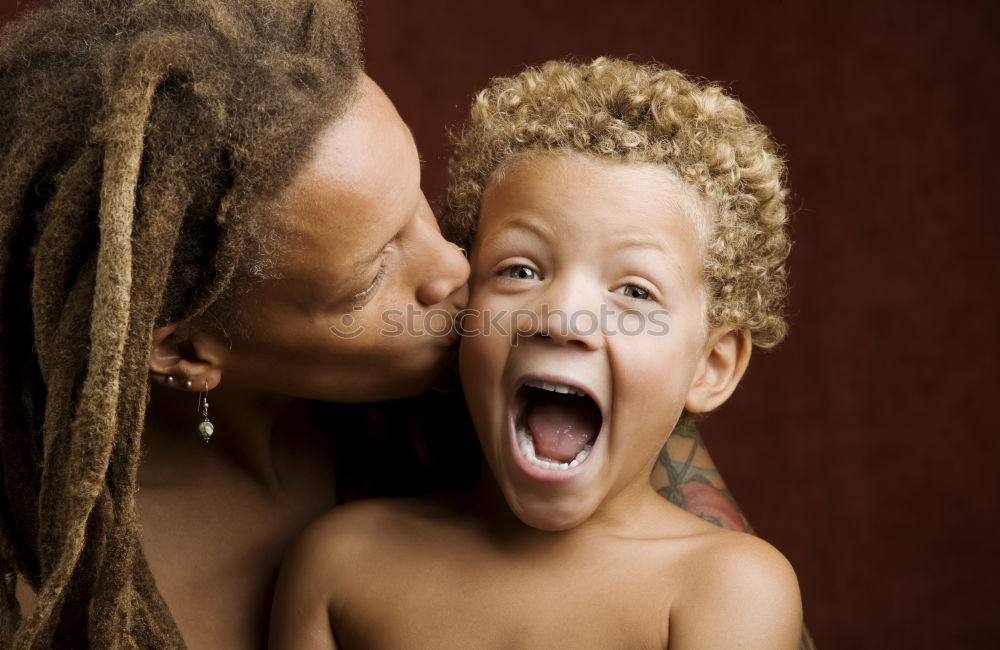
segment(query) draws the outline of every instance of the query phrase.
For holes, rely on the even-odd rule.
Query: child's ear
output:
[[[711,411],[722,405],[732,394],[742,377],[748,365],[752,348],[751,337],[748,330],[736,330],[722,326],[714,329],[708,337],[685,404],[686,410],[695,413],[703,413]]]

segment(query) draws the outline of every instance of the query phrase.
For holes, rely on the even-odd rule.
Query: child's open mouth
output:
[[[531,380],[524,383],[516,393],[514,407],[514,423],[517,446],[523,458],[533,465],[546,470],[565,471],[578,466],[586,460],[603,425],[603,417],[600,409],[592,397],[583,390],[572,385],[536,380]]]

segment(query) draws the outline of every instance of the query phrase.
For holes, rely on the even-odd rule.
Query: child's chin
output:
[[[528,498],[520,498],[517,503],[512,503],[513,499],[507,499],[514,513],[522,523],[536,529],[553,532],[569,530],[578,526],[587,520],[594,511],[579,502],[562,504],[554,503],[550,500],[540,500]]]

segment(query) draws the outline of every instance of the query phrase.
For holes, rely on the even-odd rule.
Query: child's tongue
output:
[[[596,437],[601,423],[600,414],[589,398],[547,392],[536,396],[527,413],[527,423],[533,438],[535,452],[538,457],[560,462],[571,462],[583,448]]]

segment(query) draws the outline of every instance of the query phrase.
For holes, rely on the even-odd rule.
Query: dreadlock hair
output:
[[[0,31],[0,305],[0,484],[0,646],[19,648],[60,647],[183,647],[184,643],[150,573],[139,544],[135,497],[141,436],[148,393],[148,353],[154,327],[194,319],[228,292],[260,251],[256,243],[269,215],[262,205],[287,186],[321,129],[341,116],[353,98],[361,67],[356,11],[347,0],[68,0],[43,7]],[[14,595],[15,571],[25,577],[39,595],[32,614],[22,618]]]

